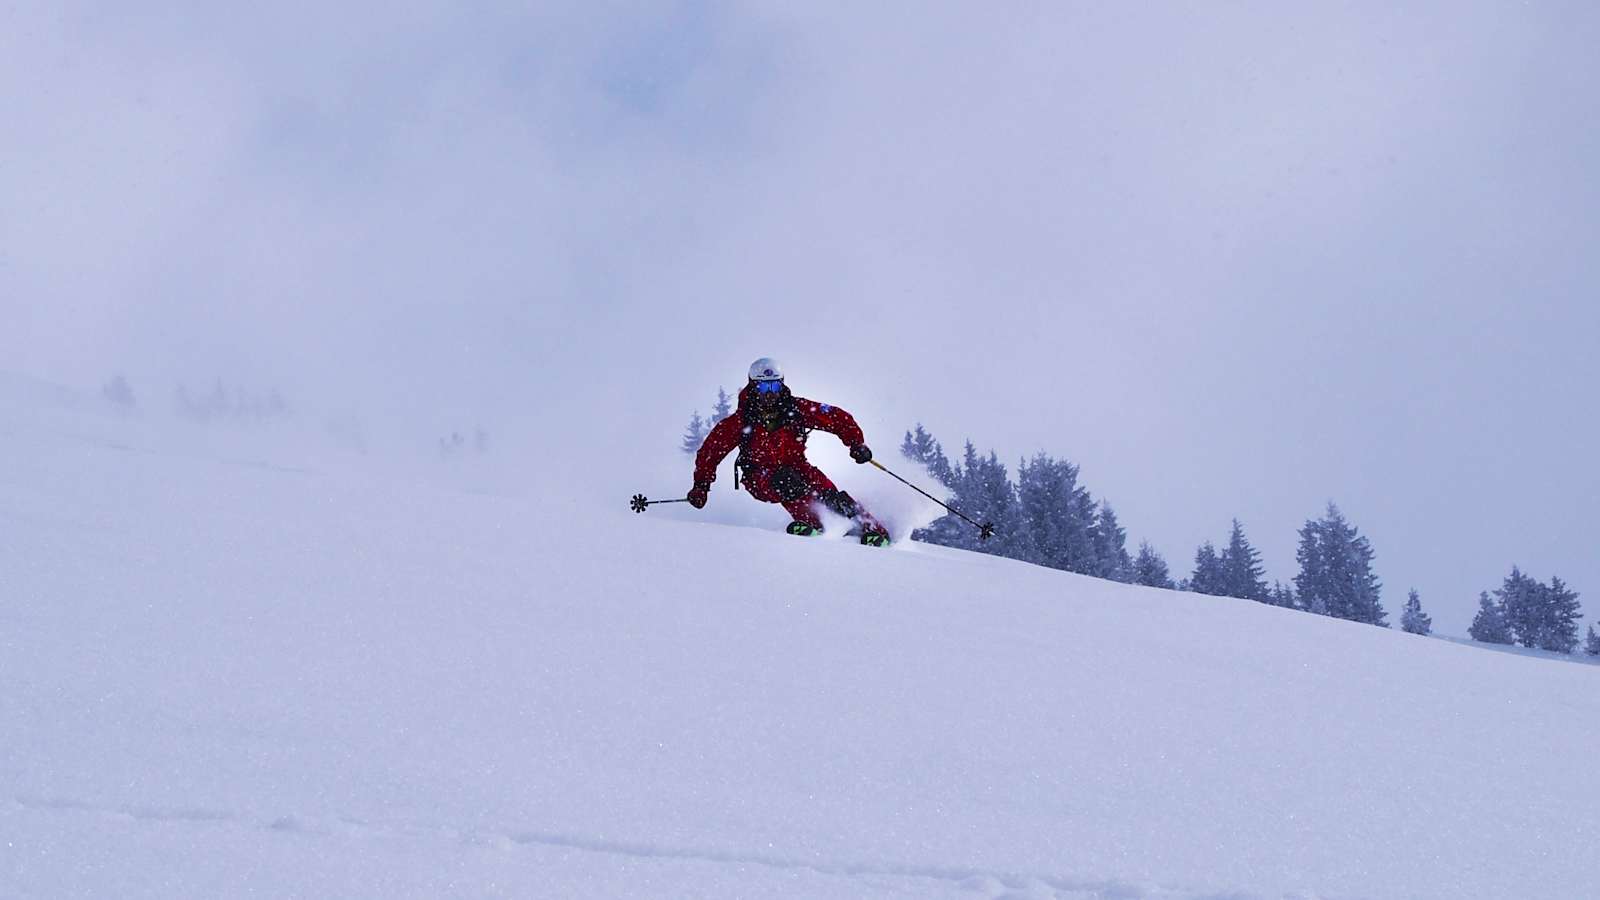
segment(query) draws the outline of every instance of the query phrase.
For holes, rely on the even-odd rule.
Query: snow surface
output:
[[[1116,585],[998,559],[903,542],[887,551],[778,534],[771,513],[719,482],[711,519],[674,506],[634,517],[624,503],[638,485],[566,471],[540,481],[538,456],[492,473],[415,475],[269,438],[266,431],[184,428],[124,415],[11,378],[0,396],[0,897],[600,897],[1594,897],[1600,829],[1600,667],[1487,651],[1238,601]]]

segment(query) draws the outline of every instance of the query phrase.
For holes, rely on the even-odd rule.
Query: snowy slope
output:
[[[888,552],[669,515],[626,513],[627,484],[600,506],[586,487],[536,491],[530,479],[456,488],[288,449],[261,455],[21,391],[4,392],[0,450],[0,897],[435,896],[1045,897],[1595,897],[1593,848],[1600,844],[1600,667],[1492,652],[1235,601],[1115,585],[991,558],[904,543]],[[718,486],[722,509],[750,502]]]

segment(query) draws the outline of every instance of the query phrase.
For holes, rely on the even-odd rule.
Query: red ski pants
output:
[[[838,490],[834,483],[820,470],[808,463],[785,465],[770,469],[752,467],[745,472],[743,484],[753,497],[764,502],[781,504],[796,520],[818,528],[822,523],[816,509],[819,501],[837,514],[850,518],[858,518],[865,524],[876,525],[876,521],[846,493]]]

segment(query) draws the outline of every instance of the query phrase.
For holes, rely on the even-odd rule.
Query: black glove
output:
[[[865,464],[872,460],[872,452],[869,447],[864,444],[860,444],[850,448],[850,456],[859,464]]]
[[[696,483],[687,496],[688,502],[697,509],[705,508],[708,500],[710,485],[706,483]]]

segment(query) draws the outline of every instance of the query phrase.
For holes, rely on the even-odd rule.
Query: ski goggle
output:
[[[777,394],[783,392],[784,386],[782,381],[761,381],[755,382],[755,389],[758,394]]]

